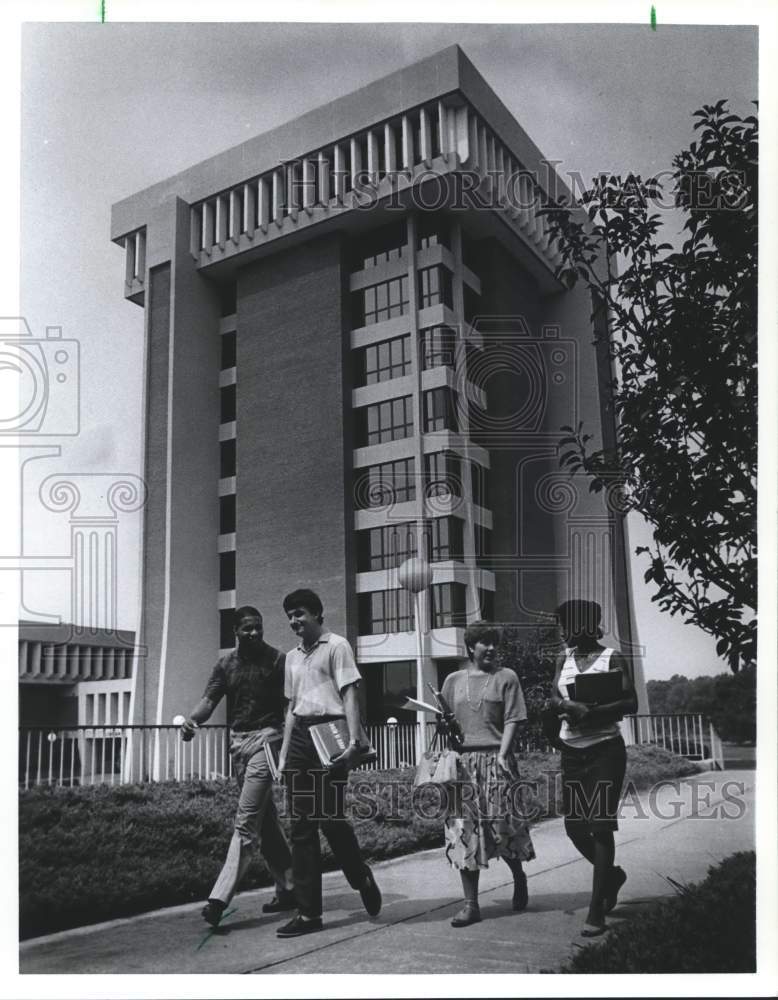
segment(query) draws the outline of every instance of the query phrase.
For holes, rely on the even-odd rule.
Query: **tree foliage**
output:
[[[756,631],[757,215],[758,118],[732,115],[724,100],[695,112],[697,140],[674,158],[670,185],[657,178],[598,176],[577,205],[558,203],[544,209],[563,259],[557,274],[569,287],[581,280],[591,290],[597,341],[611,354],[613,403],[619,438],[595,450],[583,425],[564,428],[562,464],[573,474],[588,474],[592,491],[618,484],[625,508],[640,512],[653,529],[653,545],[635,550],[648,559],[644,579],[655,586],[652,601],[717,638],[717,650],[733,671],[755,660]],[[678,247],[662,241],[664,209],[685,220]]]
[[[722,739],[737,743],[756,742],[756,672],[754,668],[744,668],[736,674],[722,674],[715,676],[703,676],[692,679],[677,674],[665,681],[652,680],[647,683],[647,693],[651,712],[656,714],[701,713],[709,717]]]

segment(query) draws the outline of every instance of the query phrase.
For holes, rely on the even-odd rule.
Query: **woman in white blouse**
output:
[[[555,675],[551,705],[561,719],[559,738],[562,745],[561,758],[565,827],[567,835],[580,854],[593,865],[592,894],[582,935],[590,938],[606,931],[605,915],[615,907],[619,890],[627,879],[623,869],[614,865],[615,853],[614,832],[617,828],[617,812],[626,766],[626,750],[618,723],[624,715],[636,712],[637,704],[629,663],[622,654],[600,644],[602,609],[598,603],[582,600],[568,600],[556,610],[567,648],[560,658]],[[593,674],[621,670],[621,696],[602,704],[587,704],[573,699],[575,678],[581,674]]]

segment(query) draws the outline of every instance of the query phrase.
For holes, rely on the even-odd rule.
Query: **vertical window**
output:
[[[466,624],[465,601],[466,590],[464,585],[455,583],[446,583],[432,585],[433,628],[442,628]]]
[[[236,365],[236,332],[232,331],[221,335],[221,357],[220,366],[221,370],[226,370]]]
[[[232,551],[219,554],[220,574],[220,582],[219,587],[220,591],[227,591],[235,589],[236,581],[236,553]]]
[[[234,438],[227,441],[220,442],[220,478],[226,478],[231,477],[236,475],[236,442]]]
[[[236,498],[235,494],[219,497],[219,534],[225,534],[234,533],[236,529]]]
[[[225,317],[235,314],[237,306],[237,293],[235,281],[228,281],[221,285],[219,289],[221,317]]]
[[[358,429],[357,436],[358,446],[368,446],[409,437],[413,432],[412,396],[405,396],[393,400],[389,400],[364,407],[357,411]]]
[[[440,265],[419,270],[419,308],[421,309],[438,304],[444,304],[451,309],[452,303],[451,276],[446,267]]]
[[[395,568],[408,558],[416,554],[416,533],[415,526],[411,521],[398,524],[369,529],[358,533],[358,570],[361,572]]]
[[[453,517],[444,517],[432,520],[429,525],[430,537],[430,548],[429,552],[431,561],[461,560],[463,556],[463,525],[461,519]]]
[[[445,430],[458,431],[458,423],[454,393],[447,387],[440,387],[424,392],[424,431],[429,432]]]
[[[402,588],[359,595],[359,633],[363,635],[404,632],[411,631],[414,626],[413,606],[412,595]]]
[[[426,495],[430,497],[452,494],[458,496],[462,496],[462,472],[461,459],[452,452],[435,452],[425,456],[425,483]]]
[[[357,357],[357,385],[368,385],[390,380],[409,374],[411,370],[410,335],[405,336],[376,343],[360,350]]]
[[[220,421],[222,424],[232,422],[236,420],[236,387],[234,383],[232,385],[220,388]]]
[[[455,365],[456,333],[451,327],[437,326],[423,329],[421,333],[421,343],[422,365],[424,370],[439,367],[448,367],[453,369]]]
[[[416,495],[415,464],[413,458],[379,464],[356,470],[355,479],[354,501],[357,509],[376,507],[390,507],[396,503],[414,500]]]
[[[407,274],[389,280],[352,293],[352,321],[354,328],[379,322],[405,314],[408,310],[409,298]]]
[[[219,610],[220,649],[227,649],[235,646],[234,622],[234,609]]]

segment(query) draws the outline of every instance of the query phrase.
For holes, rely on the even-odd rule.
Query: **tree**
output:
[[[653,545],[635,550],[649,559],[644,578],[655,585],[652,601],[717,638],[716,649],[733,671],[756,660],[756,477],[757,170],[758,118],[729,114],[724,100],[695,112],[698,139],[673,159],[672,190],[668,193],[658,178],[599,176],[576,205],[559,201],[544,208],[563,259],[557,274],[568,287],[582,280],[591,292],[597,343],[610,354],[613,374],[611,400],[618,430],[617,439],[595,450],[583,424],[564,428],[562,463],[573,474],[588,475],[593,492],[618,486],[624,510],[638,510],[653,529]],[[671,193],[676,216],[686,217],[680,249],[661,241],[662,219],[658,209]]]

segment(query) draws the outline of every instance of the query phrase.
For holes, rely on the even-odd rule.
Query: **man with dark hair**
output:
[[[282,604],[299,642],[286,656],[285,691],[288,705],[279,765],[286,777],[292,821],[291,835],[294,888],[298,914],[276,932],[279,937],[294,937],[322,929],[322,875],[319,836],[320,827],[350,885],[359,892],[368,915],[375,916],[380,912],[382,899],[370,869],[363,861],[354,831],[343,815],[347,772],[358,762],[361,727],[357,690],[360,675],[348,640],[324,628],[322,602],[312,590],[302,589],[287,595]],[[337,718],[346,720],[350,740],[348,748],[334,761],[331,769],[323,770],[310,734],[310,727]]]
[[[291,854],[272,799],[273,777],[267,759],[268,754],[276,752],[281,739],[284,714],[284,654],[264,641],[262,616],[255,607],[243,606],[234,612],[236,648],[218,661],[212,672],[201,700],[181,726],[182,738],[187,741],[192,739],[199,725],[209,718],[222,697],[226,695],[228,721],[231,727],[230,755],[240,791],[233,835],[224,865],[201,914],[208,924],[217,926],[250,861],[254,847],[260,842],[262,854],[275,880],[276,896],[262,908],[264,912],[280,912],[293,909],[295,904],[291,878]]]

